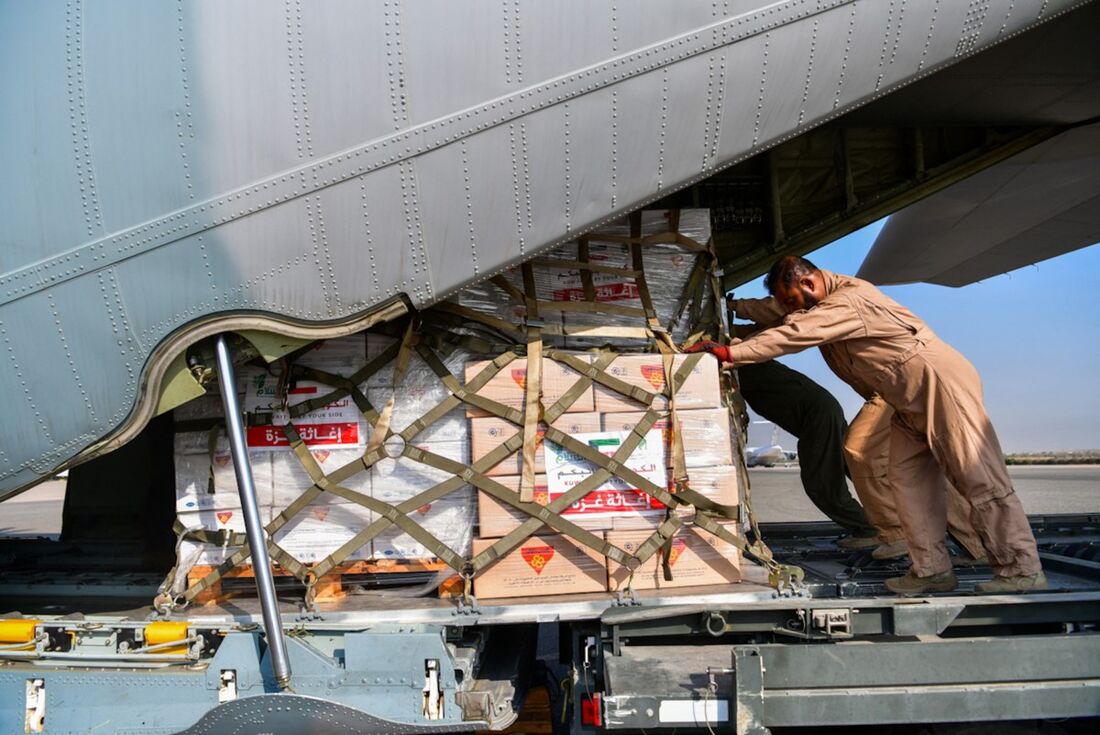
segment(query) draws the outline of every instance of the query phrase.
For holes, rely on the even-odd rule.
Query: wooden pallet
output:
[[[401,560],[386,559],[373,561],[355,561],[342,563],[316,582],[314,589],[316,603],[338,601],[347,595],[344,583],[345,576],[372,574],[428,572],[436,572],[449,568],[444,562],[429,560]],[[232,597],[247,594],[243,592],[227,592],[222,585],[226,579],[254,579],[254,571],[252,565],[241,565],[223,574],[223,578],[195,597],[194,604],[214,604]],[[188,587],[195,585],[218,567],[205,565],[196,565],[187,573]],[[451,589],[457,583],[457,594],[462,594],[461,578],[456,576],[446,580],[440,587],[440,596],[452,596],[456,593]],[[288,571],[276,564],[272,566],[274,575],[278,577],[292,577]]]

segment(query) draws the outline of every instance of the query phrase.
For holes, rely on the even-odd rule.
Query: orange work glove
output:
[[[721,363],[731,362],[728,347],[711,340],[704,340],[689,347],[684,350],[685,353],[693,353],[705,351],[715,356]]]

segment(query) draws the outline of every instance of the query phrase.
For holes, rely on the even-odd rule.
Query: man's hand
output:
[[[684,350],[685,353],[694,353],[704,351],[714,355],[722,364],[731,363],[729,352],[727,347],[712,340],[705,340],[694,344]]]

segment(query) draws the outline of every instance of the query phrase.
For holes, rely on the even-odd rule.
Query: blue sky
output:
[[[1100,246],[1093,246],[958,289],[926,284],[884,287],[883,291],[924,319],[937,334],[965,355],[977,368],[983,380],[986,405],[1005,452],[1100,449],[1100,299],[1094,277],[1100,276]],[[807,256],[819,267],[845,274],[855,274],[883,224],[879,221]],[[826,367],[817,349],[782,358],[782,362],[814,379],[837,397],[850,421],[863,401]],[[770,426],[752,425],[749,445],[770,443]],[[758,297],[766,294],[759,279],[736,290],[737,297]],[[794,439],[782,432],[780,442],[785,448],[794,448]]]

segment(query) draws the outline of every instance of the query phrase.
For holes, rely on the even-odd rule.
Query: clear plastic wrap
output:
[[[186,432],[175,435],[175,475],[177,512],[182,513],[201,510],[240,508],[240,500],[233,462],[227,438],[223,430],[216,430],[218,435],[212,455],[209,450],[209,432]],[[270,453],[249,451],[249,456],[258,503],[263,507],[268,507],[272,504],[273,482],[273,471]],[[213,488],[210,483],[211,468],[213,472]]]
[[[311,563],[321,561],[353,538],[377,518],[372,511],[356,504],[341,502],[332,502],[332,498],[322,496],[297,514],[275,534],[274,541],[289,554],[302,563]],[[350,561],[371,559],[372,545],[369,541],[346,558]]]
[[[673,322],[699,253],[684,245],[663,243],[642,246],[643,264],[647,286],[659,321],[666,328]],[[521,323],[526,315],[526,308],[490,281],[465,289],[453,300],[461,305],[515,324]],[[586,301],[581,270],[537,265],[533,269],[537,298],[542,301],[555,302]],[[630,245],[600,240],[600,236],[630,237],[630,225],[625,217],[590,233],[588,260],[593,264],[628,270],[634,269]],[[592,272],[592,280],[597,302],[641,309],[643,305],[635,278],[626,275]],[[602,327],[609,325],[609,315],[598,311],[546,311],[539,316],[546,322],[567,327],[580,326]],[[711,235],[709,210],[703,209],[680,209],[679,233],[704,246]],[[668,210],[644,210],[642,214],[642,237],[668,231]],[[564,339],[545,334],[545,341],[556,346],[581,349],[608,343],[607,337],[572,337]],[[543,260],[579,261],[579,244],[575,241],[559,246],[544,254]],[[521,268],[515,267],[504,272],[501,276],[520,292],[524,291]],[[621,326],[644,326],[644,319],[615,315],[610,323]],[[684,339],[687,326],[679,317],[672,332],[673,340]]]
[[[296,500],[313,484],[309,475],[295,454],[289,451],[268,453],[271,458],[273,486],[271,502],[275,513],[279,513]],[[363,449],[340,449],[334,450],[316,449],[311,451],[311,455],[323,472],[329,474],[335,470],[357,460],[363,453]],[[367,496],[371,494],[371,472],[362,469],[360,464],[360,471],[340,483],[343,487]],[[331,496],[332,504],[351,503],[337,496]]]

